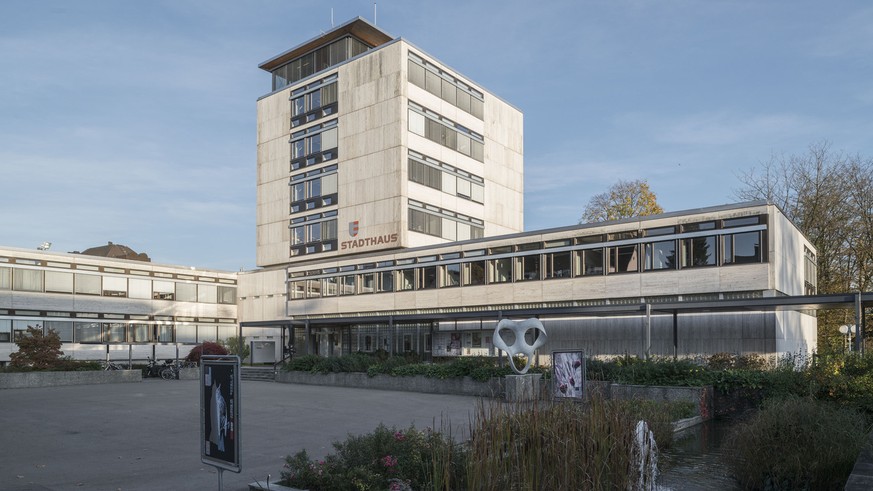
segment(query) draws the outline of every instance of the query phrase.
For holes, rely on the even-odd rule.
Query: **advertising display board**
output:
[[[584,353],[581,351],[552,351],[553,381],[552,395],[554,399],[575,399],[579,400],[583,399],[586,372],[585,371],[586,367]]]
[[[238,356],[203,356],[201,360],[200,395],[201,412],[200,433],[201,462],[219,468],[219,474],[222,469],[232,471],[237,473],[241,472],[240,450],[240,361]]]

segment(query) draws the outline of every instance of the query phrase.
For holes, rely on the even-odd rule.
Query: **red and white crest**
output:
[[[359,229],[359,222],[360,221],[356,220],[355,221],[349,222],[349,232],[350,236],[354,237],[357,236]]]

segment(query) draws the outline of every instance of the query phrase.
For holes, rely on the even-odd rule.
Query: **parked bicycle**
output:
[[[147,366],[144,368],[143,377],[159,377],[166,380],[177,378],[178,370],[175,366],[174,362],[170,360],[166,360],[162,363],[159,363],[155,360],[149,357]]]
[[[102,364],[103,370],[107,371],[122,370],[127,369],[118,364],[110,360],[108,361],[102,362]]]

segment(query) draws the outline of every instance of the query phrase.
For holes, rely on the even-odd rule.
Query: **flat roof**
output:
[[[351,35],[374,48],[391,41],[393,37],[362,18],[358,17],[322,34],[265,61],[257,66],[262,69],[269,72],[303,55],[331,42],[346,36]]]

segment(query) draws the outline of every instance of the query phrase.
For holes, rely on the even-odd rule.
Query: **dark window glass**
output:
[[[540,279],[540,255],[530,255],[528,256],[523,256],[519,258],[521,268],[519,273],[520,277],[518,279],[523,281],[528,280],[535,280]]]
[[[604,270],[603,249],[594,249],[583,251],[583,275],[602,275]]]
[[[437,287],[437,266],[430,266],[422,268],[419,269],[421,276],[420,289],[432,289]]]
[[[456,286],[460,285],[461,270],[461,266],[458,262],[454,264],[448,264],[444,266],[445,270],[445,276],[443,286],[446,287]]]
[[[572,253],[568,251],[566,252],[550,254],[546,255],[545,274],[545,278],[567,278],[571,276]]]
[[[664,241],[646,244],[646,259],[645,270],[652,270],[675,269],[676,265],[676,241]]]
[[[486,276],[485,271],[485,261],[475,261],[467,264],[468,272],[465,285],[484,285]]]
[[[683,239],[683,245],[682,268],[692,267],[709,266],[716,264],[716,236],[710,236],[708,237],[703,237]]]
[[[734,263],[757,263],[761,262],[760,239],[760,234],[756,232],[733,234],[734,250]]]
[[[608,249],[610,262],[609,267],[609,272],[614,273],[633,272],[639,269],[638,263],[637,246],[635,245],[614,247]]]

